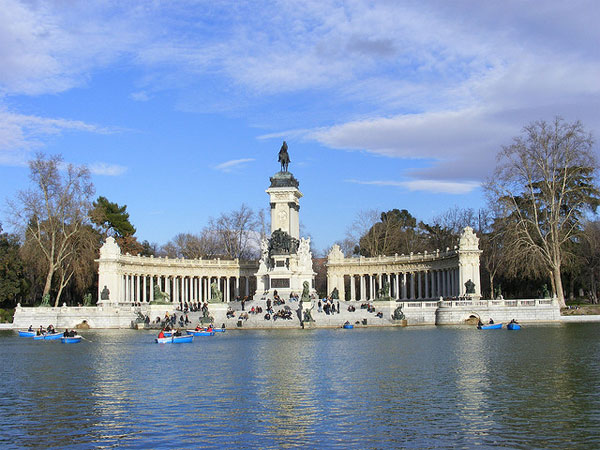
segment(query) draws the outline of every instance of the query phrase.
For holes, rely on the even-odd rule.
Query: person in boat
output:
[[[489,319],[489,324],[492,325],[490,324],[494,324],[494,322],[492,318]]]
[[[38,329],[36,334],[39,336],[40,335],[46,334],[45,333],[44,329],[42,325],[40,325],[39,329]]]
[[[178,328],[173,334],[173,336],[181,336],[182,334],[180,330]]]
[[[209,324],[209,325],[206,331],[209,332],[213,332],[213,328],[212,324]]]
[[[29,332],[32,332],[33,330],[32,325],[30,325],[28,329]]]
[[[195,331],[201,331],[202,327],[201,329],[200,325],[198,325],[195,327]]]
[[[66,328],[64,332],[63,333],[63,337],[69,337],[69,332],[67,328]]]
[[[221,328],[224,329],[226,328],[225,323],[223,323]]]
[[[512,324],[516,324],[518,323],[514,318],[508,323]]]
[[[158,335],[158,338],[163,338],[165,337],[164,332],[164,331],[162,328]]]
[[[481,320],[482,319],[478,319],[477,327],[480,328],[484,325],[483,324]]]
[[[343,324],[347,326],[348,325],[350,325],[350,323],[351,322],[347,321]]]

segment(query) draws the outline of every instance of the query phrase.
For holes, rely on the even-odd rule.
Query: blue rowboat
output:
[[[77,336],[69,337],[61,337],[61,343],[68,344],[72,344],[81,342],[82,336],[76,335]]]
[[[172,337],[173,332],[171,331],[165,331],[164,334],[165,337]]]
[[[478,329],[484,330],[497,329],[501,329],[502,327],[502,323],[496,323],[498,324],[493,324],[478,326]]]
[[[345,329],[353,329],[353,325],[351,324],[344,324],[343,327]]]
[[[184,336],[176,336],[160,338],[155,338],[155,342],[158,343],[189,343],[193,342],[193,336],[191,335],[188,335]]]
[[[35,340],[44,340],[45,336],[45,334],[41,334],[39,335],[34,335],[33,338]]]
[[[44,340],[57,340],[62,338],[63,337],[63,333],[59,333],[61,332],[57,333],[46,334],[43,336]]]
[[[214,328],[213,331],[216,332],[220,332],[222,333],[226,331],[226,329],[224,328]]]
[[[193,330],[186,330],[188,335],[195,336],[212,336],[216,333],[214,331],[208,332],[210,331],[198,330],[199,331]]]
[[[517,330],[521,329],[521,326],[519,324],[515,323],[510,323],[508,324],[507,325],[507,329],[510,330]]]
[[[36,335],[36,331],[19,330],[18,333],[20,337],[33,337]]]

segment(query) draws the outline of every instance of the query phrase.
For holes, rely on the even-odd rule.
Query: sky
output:
[[[578,120],[597,138],[600,134],[600,6],[597,1],[384,1],[250,1],[142,1],[0,0],[0,222],[8,229],[6,202],[29,185],[27,162],[38,152],[61,154],[68,163],[89,166],[97,194],[126,207],[140,239],[164,245],[178,233],[199,233],[210,218],[234,210],[244,203],[256,210],[268,208],[269,177],[278,171],[277,153],[284,139],[289,144],[290,170],[299,181],[302,194],[300,214],[303,233],[311,236],[315,248],[323,250],[340,240],[360,210],[406,209],[425,222],[453,207],[485,207],[485,197],[480,185],[494,170],[497,152],[534,120],[551,120],[558,115],[570,122]]]

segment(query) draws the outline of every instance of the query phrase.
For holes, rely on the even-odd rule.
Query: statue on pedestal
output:
[[[301,297],[301,301],[303,302],[307,302],[311,301],[309,291],[309,283],[308,281],[304,281],[303,284],[303,289]]]
[[[290,161],[289,155],[287,149],[288,151],[288,147],[287,144],[284,140],[283,143],[279,152],[279,156],[278,160],[281,164],[281,172],[287,172],[288,170],[288,165]]]
[[[211,295],[210,302],[213,303],[222,302],[222,294],[218,287],[217,283],[214,280],[211,284]]]
[[[102,291],[101,292],[101,300],[109,300],[110,291],[109,290],[106,285],[105,285]]]
[[[399,305],[394,311],[394,312],[392,315],[392,319],[395,320],[404,320],[405,318],[405,316],[402,310],[402,305]]]

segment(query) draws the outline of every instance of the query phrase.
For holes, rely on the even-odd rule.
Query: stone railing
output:
[[[557,305],[557,299],[514,299],[509,300],[505,299],[500,300],[498,299],[493,300],[475,300],[471,301],[465,300],[440,301],[438,306],[447,308],[456,307],[528,307]]]

